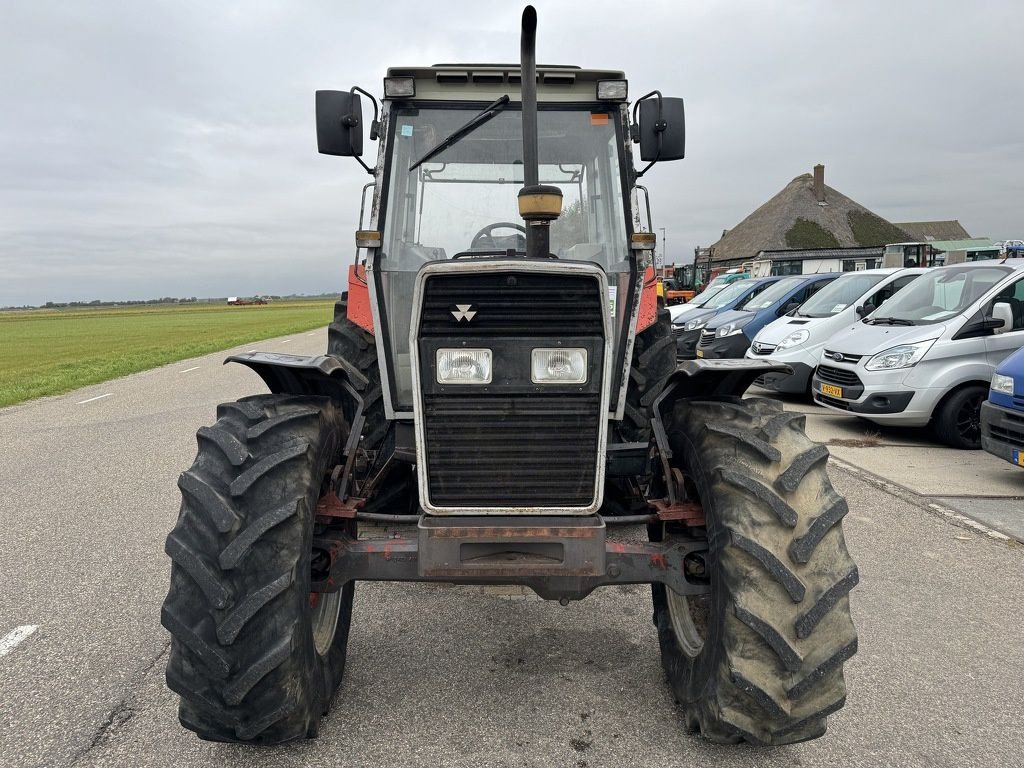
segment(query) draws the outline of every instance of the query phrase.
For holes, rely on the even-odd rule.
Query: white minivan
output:
[[[927,270],[923,268],[861,270],[845,274],[823,288],[793,312],[769,324],[757,333],[744,356],[750,359],[768,359],[787,364],[793,373],[773,373],[762,376],[755,383],[762,387],[780,392],[801,394],[810,392],[812,373],[817,366],[823,347],[837,331],[843,330],[860,317],[868,315]]]
[[[1024,344],[1024,259],[1001,259],[932,268],[866,318],[827,341],[812,381],[813,400],[828,408],[853,414],[883,425],[932,426],[939,440],[956,448],[980,449],[980,407],[986,398],[994,369],[1004,358]]]

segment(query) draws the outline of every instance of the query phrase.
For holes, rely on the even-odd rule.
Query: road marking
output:
[[[107,393],[101,395],[78,402],[77,404],[85,404],[91,402],[108,397],[112,396],[113,393]]]
[[[24,640],[32,634],[38,629],[38,625],[23,625],[16,628],[0,639],[0,657],[7,655]]]
[[[180,371],[180,373],[186,373],[192,371],[197,370],[201,367],[200,366],[196,366]]]
[[[290,342],[292,340],[290,339],[285,339],[280,342],[281,344],[285,344]]]
[[[316,335],[316,332],[306,333],[307,336],[312,336]]]

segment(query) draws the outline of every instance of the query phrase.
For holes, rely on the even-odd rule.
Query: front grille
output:
[[[701,333],[699,343],[700,346],[707,346],[711,344],[714,340],[716,334],[714,330],[703,330]]]
[[[1018,448],[1024,448],[1024,431],[1012,430],[993,425],[990,428],[991,436],[994,438]]]
[[[830,359],[835,359],[835,355],[840,355],[843,362],[854,364],[860,361],[865,356],[861,355],[855,355],[847,353],[841,353],[831,350],[826,349],[822,352],[824,357]]]
[[[850,410],[851,404],[845,401],[815,392],[814,395],[814,399],[819,402],[844,410]]]
[[[859,386],[863,385],[857,374],[853,371],[821,365],[816,370],[817,377],[823,381],[841,385],[846,387]]]
[[[596,477],[600,395],[581,396],[435,396],[424,403],[426,461],[431,501],[434,506],[461,507],[587,506],[593,501]]]
[[[754,354],[763,355],[769,354],[775,351],[776,347],[775,345],[758,342],[755,342],[751,348]]]
[[[420,338],[449,337],[456,333],[462,337],[539,336],[565,337],[578,336],[604,336],[604,308],[596,279],[589,276],[543,273],[498,272],[490,273],[455,274],[432,277],[425,282]],[[455,314],[460,306],[469,306],[472,317],[463,312],[461,321]]]

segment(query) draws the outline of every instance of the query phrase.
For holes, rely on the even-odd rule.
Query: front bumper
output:
[[[814,402],[836,411],[855,414],[880,423],[905,426],[926,426],[930,420],[934,406],[943,393],[942,389],[923,389],[907,387],[903,383],[910,369],[875,372],[866,371],[862,366],[843,366],[828,364],[823,361],[812,377],[811,389]]]
[[[707,345],[699,344],[696,349],[696,357],[704,359],[732,359],[743,358],[752,341],[742,332],[731,336],[717,337]]]
[[[1024,467],[1024,411],[1005,408],[986,401],[981,405],[981,440],[983,450],[1018,466]]]
[[[673,334],[677,348],[676,352],[678,357],[685,359],[696,359],[696,350],[701,334],[701,329],[688,331],[683,330],[679,331],[673,329]]]

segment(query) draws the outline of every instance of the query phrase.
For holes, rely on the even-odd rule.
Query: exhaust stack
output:
[[[527,258],[546,258],[550,256],[550,223],[560,215],[562,198],[561,190],[556,187],[539,185],[536,65],[535,44],[537,17],[534,6],[526,6],[522,16],[521,44],[522,133],[523,137],[524,185],[518,196],[519,212],[525,222],[527,233]]]

